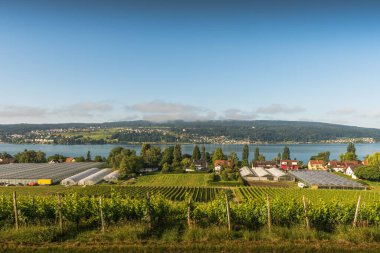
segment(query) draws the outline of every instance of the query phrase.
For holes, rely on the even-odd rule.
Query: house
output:
[[[65,163],[71,163],[75,162],[75,158],[71,157],[67,157],[65,161]]]
[[[308,165],[308,169],[311,170],[325,170],[328,168],[325,166],[325,162],[322,160],[309,160]]]
[[[215,160],[214,163],[215,172],[218,173],[224,168],[232,168],[233,166],[233,162],[230,160]]]
[[[205,160],[196,160],[195,162],[194,160],[195,171],[206,171],[207,169],[207,161]]]
[[[345,164],[343,163],[345,162],[339,162],[341,161],[332,160],[334,161],[329,161],[328,165],[328,169],[329,168],[335,171],[336,172],[344,172],[346,168]]]
[[[253,161],[252,163],[252,167],[256,167],[269,168],[273,168],[277,167],[277,165],[275,161]]]
[[[296,160],[281,160],[280,163],[280,168],[285,171],[292,170],[298,170],[298,161]]]
[[[350,166],[346,169],[345,174],[346,175],[350,176],[354,179],[357,179],[357,177],[354,173],[354,168],[350,168],[352,167]]]
[[[0,158],[0,164],[6,164],[13,163],[17,160],[16,159],[12,157],[8,158],[7,157],[5,158]]]

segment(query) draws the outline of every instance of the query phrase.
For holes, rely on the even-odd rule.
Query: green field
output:
[[[209,180],[211,180],[212,175],[207,173],[208,174],[155,174],[142,176],[137,178],[134,185],[141,186],[181,186],[198,187],[202,187],[209,186]]]
[[[380,201],[380,193],[375,191],[355,190],[326,189],[313,190],[313,189],[290,188],[252,187],[241,187],[234,189],[234,194],[239,198],[243,200],[255,199],[259,200],[265,199],[267,195],[272,198],[296,199],[301,200],[304,195],[309,201],[317,202],[322,201],[328,202],[333,201],[337,201],[341,203],[355,203],[360,195],[362,203],[371,203]]]

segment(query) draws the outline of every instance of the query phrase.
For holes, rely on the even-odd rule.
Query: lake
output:
[[[26,149],[43,151],[49,156],[55,154],[61,154],[67,156],[85,156],[88,150],[90,151],[92,156],[99,155],[107,157],[111,149],[118,146],[135,150],[139,153],[141,145],[55,145],[33,144],[8,144],[0,143],[0,152],[7,152],[13,155]],[[340,154],[346,152],[347,144],[288,144],[291,154],[291,158],[295,158],[303,161],[306,163],[312,155],[315,155],[320,152],[327,151],[331,152],[330,159],[338,159]],[[277,154],[283,150],[284,144],[264,144],[259,145],[260,151],[268,161],[277,156]],[[376,152],[380,152],[380,143],[375,143],[373,144],[356,144],[356,152],[360,159],[362,159],[367,155]],[[206,150],[211,153],[217,147],[221,147],[226,155],[233,151],[237,153],[240,159],[242,154],[243,145],[234,145],[230,144],[226,145],[205,144]],[[192,154],[192,152],[194,145],[190,144],[182,145],[182,152],[185,153]],[[253,159],[253,153],[256,145],[249,145],[250,151],[250,155],[249,159]],[[156,145],[161,147],[162,150],[169,145]]]

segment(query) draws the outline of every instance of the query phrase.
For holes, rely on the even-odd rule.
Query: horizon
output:
[[[287,2],[272,0],[264,3],[260,1],[159,1],[76,1],[54,2],[39,0],[33,2],[18,0],[0,2],[0,84],[3,95],[0,104],[0,124],[27,124],[100,123],[142,120],[161,123],[169,121],[255,120],[300,121],[380,129],[380,111],[377,101],[377,95],[380,91],[380,26],[380,3],[373,1],[295,1]]]
[[[371,129],[380,130],[380,128],[370,127],[366,127],[351,125],[335,123],[321,122],[312,121],[292,120],[259,120],[261,119],[255,120],[245,120],[225,119],[218,119],[214,120],[176,120],[160,121],[138,120],[111,121],[99,122],[72,122],[50,123],[28,123],[24,122],[18,123],[10,123],[8,124],[0,123],[0,126],[15,125],[51,125],[74,124],[85,124],[89,125],[94,124],[98,125],[99,124],[126,123],[142,122],[159,124],[163,125],[168,124],[179,122],[192,123],[197,122],[201,123],[212,122],[221,122],[225,121],[232,122],[255,122],[259,121],[272,122],[285,122],[312,123],[319,124],[334,125],[348,127],[358,128]]]

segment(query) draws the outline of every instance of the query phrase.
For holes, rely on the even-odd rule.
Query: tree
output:
[[[203,160],[207,160],[207,158],[206,149],[204,145],[202,145],[201,150],[201,159]]]
[[[286,146],[285,145],[282,155],[282,160],[289,160],[290,158],[290,149]]]
[[[357,155],[356,154],[356,149],[353,143],[349,143],[347,147],[347,152],[343,154],[340,154],[340,160],[343,161],[357,161],[358,159]]]
[[[177,167],[179,167],[182,160],[182,155],[181,146],[178,144],[177,143],[174,147],[173,152],[173,161],[172,166],[176,168]]]
[[[347,149],[347,153],[356,153],[356,149],[354,143],[353,144],[352,142],[348,144]]]
[[[200,160],[201,156],[201,154],[198,146],[196,145],[195,144],[192,155],[192,160],[195,161]]]
[[[97,155],[94,157],[94,161],[97,162],[103,162],[103,158],[99,155]]]
[[[85,162],[85,158],[82,156],[78,156],[80,157],[75,157],[75,162]]]
[[[224,155],[222,150],[219,146],[218,148],[216,148],[212,156],[212,159],[213,163],[217,160],[222,160],[224,159]]]
[[[63,162],[66,160],[66,156],[65,156],[58,154],[54,154],[56,155],[49,156],[47,159],[48,162],[52,161],[56,161]]]
[[[41,151],[29,150],[23,150],[25,151],[16,154],[15,157],[18,163],[45,163],[46,161],[46,155],[45,153]]]
[[[91,155],[90,151],[88,151],[86,157],[86,162],[91,162]]]
[[[260,152],[259,149],[258,145],[255,149],[254,154],[254,161],[259,161]]]
[[[119,167],[121,174],[126,175],[132,174],[135,173],[139,173],[140,169],[142,169],[144,164],[143,159],[139,156],[134,155],[136,154],[131,154],[131,155],[127,157],[125,156],[120,163]]]
[[[169,164],[168,163],[164,163],[162,167],[162,172],[171,172],[171,169]]]
[[[266,159],[264,155],[260,154],[259,153],[258,161],[262,162],[266,161]]]
[[[362,166],[364,167],[360,167],[356,168],[355,173],[355,175],[362,179],[373,181],[380,181],[380,168],[377,166]]]
[[[380,153],[378,152],[377,152],[373,154],[368,156],[366,159],[367,162],[369,166],[371,166],[380,167]]]
[[[141,155],[141,157],[144,163],[144,166],[150,168],[155,168],[159,166],[161,159],[161,151],[160,147],[154,147],[149,145],[149,148],[144,150],[144,151]]]
[[[185,169],[189,168],[192,163],[191,159],[189,158],[184,158],[181,162],[182,168]]]
[[[162,158],[160,164],[160,165],[163,169],[164,164],[167,164],[168,166],[173,163],[173,157],[174,147],[172,146],[165,148],[163,152],[162,153]]]
[[[231,160],[233,165],[233,168],[236,169],[238,168],[239,160],[237,155],[236,152],[231,152],[229,155],[229,160]]]
[[[147,143],[143,143],[145,144],[142,144],[140,151],[140,156],[144,157],[146,151],[150,149],[151,147],[151,145]]]
[[[324,151],[326,152],[321,152],[316,155],[311,157],[310,160],[323,160],[326,164],[330,159],[330,152],[328,151]]]
[[[242,155],[242,166],[248,166],[249,156],[249,147],[246,143],[243,148]]]

